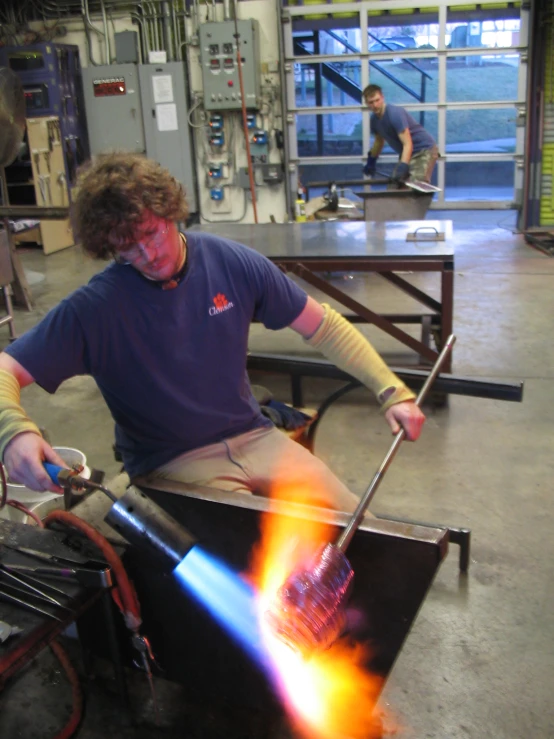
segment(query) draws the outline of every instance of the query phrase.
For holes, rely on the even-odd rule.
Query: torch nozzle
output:
[[[354,575],[351,565],[343,553],[336,545],[329,543],[319,550],[307,567],[294,571],[280,588],[265,614],[265,619],[272,633],[291,648],[307,656],[315,652],[325,650],[340,636],[346,624],[344,605],[348,598]]]

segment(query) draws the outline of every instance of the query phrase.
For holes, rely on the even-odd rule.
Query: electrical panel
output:
[[[204,106],[206,110],[241,110],[242,104],[237,58],[237,43],[235,21],[225,21],[201,24],[199,32],[204,95]],[[260,68],[259,29],[258,20],[237,20],[240,48],[241,67],[246,107],[252,110],[258,110],[260,106]]]
[[[168,169],[175,178],[184,185],[190,211],[195,212],[197,208],[194,172],[195,167],[191,147],[184,65],[181,61],[161,64],[124,64],[91,67],[83,70],[85,99],[91,149],[93,154],[108,150],[119,150],[144,153]]]
[[[139,80],[137,65],[130,63],[118,65],[92,66],[83,69],[84,94],[91,153],[96,154],[106,150],[123,150],[137,152],[144,152],[146,148],[145,143]]]
[[[61,150],[69,195],[75,182],[77,168],[89,157],[89,148],[83,96],[83,83],[78,47],[74,45],[47,42],[25,46],[5,46],[0,49],[0,66],[8,67],[17,74],[21,81],[24,93],[27,118],[42,117],[55,117],[58,122]]]
[[[147,64],[138,66],[141,93],[143,118],[147,156],[156,160],[184,185],[189,210],[194,213],[197,209],[195,179],[194,175],[195,167],[192,151],[188,118],[187,93],[184,62],[168,62],[161,64]]]

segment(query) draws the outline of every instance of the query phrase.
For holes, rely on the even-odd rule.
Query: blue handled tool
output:
[[[77,468],[67,468],[48,462],[43,462],[45,469],[53,482],[63,488],[67,496],[81,494],[95,487],[89,480],[80,476],[81,469]],[[72,501],[68,496],[66,501],[68,504]]]
[[[80,476],[80,469],[74,468],[67,468],[48,462],[43,462],[45,469],[53,482],[63,488],[66,499],[66,506],[69,511],[70,505],[70,495],[81,495],[90,490],[100,490],[106,494],[114,503],[117,499],[113,493],[102,485]]]
[[[61,471],[65,469],[59,465],[54,464],[49,462],[44,462],[43,464],[47,472],[54,483],[59,485],[60,483],[58,476]]]

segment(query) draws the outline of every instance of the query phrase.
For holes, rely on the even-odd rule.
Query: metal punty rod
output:
[[[346,619],[344,606],[352,588],[354,572],[349,561],[344,553],[363,518],[364,514],[406,433],[402,428],[397,434],[387,454],[346,527],[337,540],[337,544],[329,543],[320,549],[308,567],[292,573],[279,590],[277,596],[266,612],[265,617],[275,635],[291,647],[304,653],[328,647],[339,637],[345,627]],[[447,340],[424,384],[416,400],[416,405],[420,405],[455,341],[452,334]]]
[[[397,433],[391,446],[363,496],[350,521],[337,540],[336,545],[343,553],[350,543],[355,532],[362,521],[366,510],[374,496],[383,477],[405,436],[405,431],[402,427],[401,430]],[[415,404],[419,407],[425,398],[429,389],[437,376],[446,357],[451,350],[456,340],[455,335],[450,335],[418,394]]]

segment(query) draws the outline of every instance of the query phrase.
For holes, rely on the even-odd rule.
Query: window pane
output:
[[[323,29],[310,31],[306,30],[293,32],[294,53],[298,56],[307,53],[312,53],[328,55],[344,55],[348,54],[359,53],[361,49],[361,33],[359,28],[350,28],[348,29],[324,30]]]
[[[370,60],[370,83],[379,85],[383,89],[383,93],[388,103],[403,104],[419,102],[429,103],[438,102],[438,61],[435,57],[428,59],[405,59],[384,61]]]
[[[446,182],[445,195],[445,200],[504,200],[511,201],[514,197],[514,176],[515,166],[513,162],[447,162],[445,178]]]
[[[332,106],[357,105],[361,103],[361,88],[360,81],[361,65],[359,61],[340,60],[326,63],[314,64],[295,63],[294,67],[295,81],[295,107]]]
[[[486,20],[451,22],[446,23],[446,48],[475,48],[486,47],[490,48],[515,46],[519,45],[520,21],[518,17],[504,20]],[[460,11],[457,11],[457,6],[452,6],[448,11],[448,17],[459,15]]]
[[[451,57],[447,59],[447,102],[510,100],[517,100],[519,53],[509,54]]]
[[[414,23],[406,22],[405,18],[396,25],[379,25],[383,17],[368,17],[368,47],[370,53],[381,53],[385,51],[407,49],[436,49],[438,45],[438,15],[434,13],[418,14],[418,18],[426,22]]]
[[[446,117],[446,153],[510,153],[515,152],[516,136],[516,114],[514,108],[503,108],[501,109],[467,110],[448,110]]]
[[[362,124],[361,113],[342,113],[307,115],[296,115],[298,156],[331,156],[362,155]]]

